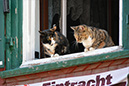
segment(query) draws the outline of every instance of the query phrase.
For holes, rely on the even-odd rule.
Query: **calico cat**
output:
[[[98,29],[98,28],[85,25],[78,25],[80,26],[71,27],[74,31],[74,36],[76,40],[77,43],[82,43],[85,48],[84,51],[85,52],[92,50],[99,49],[97,48],[102,48],[112,46],[114,45],[114,42],[113,42],[111,37],[109,35],[107,31],[102,29]]]
[[[44,53],[49,56],[54,57],[61,55],[63,55],[67,53],[69,53],[69,43],[67,39],[64,35],[57,31],[56,30],[57,27],[55,25],[53,28],[42,31],[39,31],[41,36],[41,41],[44,48]]]

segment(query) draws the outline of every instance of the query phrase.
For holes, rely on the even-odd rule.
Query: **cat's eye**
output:
[[[45,34],[40,34],[43,36],[45,36]]]
[[[53,40],[57,39],[55,38],[54,36]]]
[[[47,37],[48,41],[52,39],[49,37]]]

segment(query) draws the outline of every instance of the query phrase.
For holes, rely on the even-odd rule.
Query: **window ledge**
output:
[[[119,46],[114,46],[112,47],[104,48],[91,51],[85,52],[76,53],[64,55],[56,57],[41,59],[28,61],[23,63],[20,67],[20,68],[27,67],[31,67],[37,65],[43,65],[44,64],[56,62],[58,65],[58,62],[63,61],[72,60],[73,59],[85,57],[90,56],[100,55],[101,54],[114,52],[119,51],[121,51],[123,49]]]
[[[94,53],[90,51],[90,52],[85,53],[81,52],[83,53],[77,53],[63,56],[59,56],[62,58],[52,58],[50,61],[50,59],[51,58],[44,59],[44,63],[43,61],[42,63],[43,59],[39,61],[40,60],[35,61],[35,62],[34,64],[32,60],[33,65],[32,63],[31,65],[31,61],[29,62],[27,62],[21,65],[21,68],[11,69],[13,70],[8,70],[0,72],[0,77],[2,78],[6,78],[18,76],[25,75],[29,74],[42,72],[47,71],[59,69],[73,66],[87,64],[103,61],[112,60],[123,58],[128,58],[129,56],[129,50],[127,49],[122,49],[121,47],[116,46],[112,47],[111,47],[109,51],[107,52],[109,53],[106,52],[108,48],[104,48],[105,53],[103,53],[99,51],[101,50],[102,52],[103,48],[102,50],[100,49],[96,50],[94,51],[99,52],[99,55],[95,53],[94,55],[92,54],[89,57],[88,53],[92,53]],[[39,62],[42,62],[40,65]],[[51,60],[53,62],[50,63]],[[69,58],[67,57],[72,56]],[[48,62],[46,62],[47,60]],[[77,56],[78,55],[80,56]]]

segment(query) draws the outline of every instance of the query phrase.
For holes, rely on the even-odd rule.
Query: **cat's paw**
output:
[[[51,57],[58,57],[60,55],[58,54],[52,54]]]
[[[53,55],[52,53],[51,58],[55,56]]]
[[[59,55],[60,54],[55,54],[54,57],[58,57]]]
[[[89,51],[95,50],[95,48],[91,47],[90,46]]]
[[[88,50],[88,48],[86,48],[85,47],[84,52],[87,52]]]

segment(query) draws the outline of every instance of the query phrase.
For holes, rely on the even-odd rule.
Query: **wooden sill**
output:
[[[82,57],[72,59],[60,60],[58,62],[54,61],[50,63],[45,63],[37,65],[32,65],[27,67],[17,68],[10,70],[8,70],[0,72],[0,77],[2,78],[6,78],[18,76],[30,74],[44,72],[44,71],[48,71],[60,69],[74,66],[80,65],[93,63],[105,61],[118,59],[125,58],[129,58],[129,49],[124,49],[120,48],[120,50],[110,51],[112,52],[107,53],[103,53],[98,55],[84,56],[83,57],[81,56]],[[74,55],[73,57],[77,56],[75,55],[77,54],[71,54]]]
[[[73,59],[86,57],[89,56],[93,56],[102,54],[107,53],[109,53],[117,51],[121,51],[123,49],[119,46],[112,46],[114,47],[109,47],[95,50],[86,52],[75,53],[71,54],[64,55],[57,57],[47,58],[43,59],[33,60],[28,61],[21,64],[20,68],[27,67],[31,67],[37,65],[43,65],[44,64],[56,62],[57,63],[61,61],[73,60]]]

